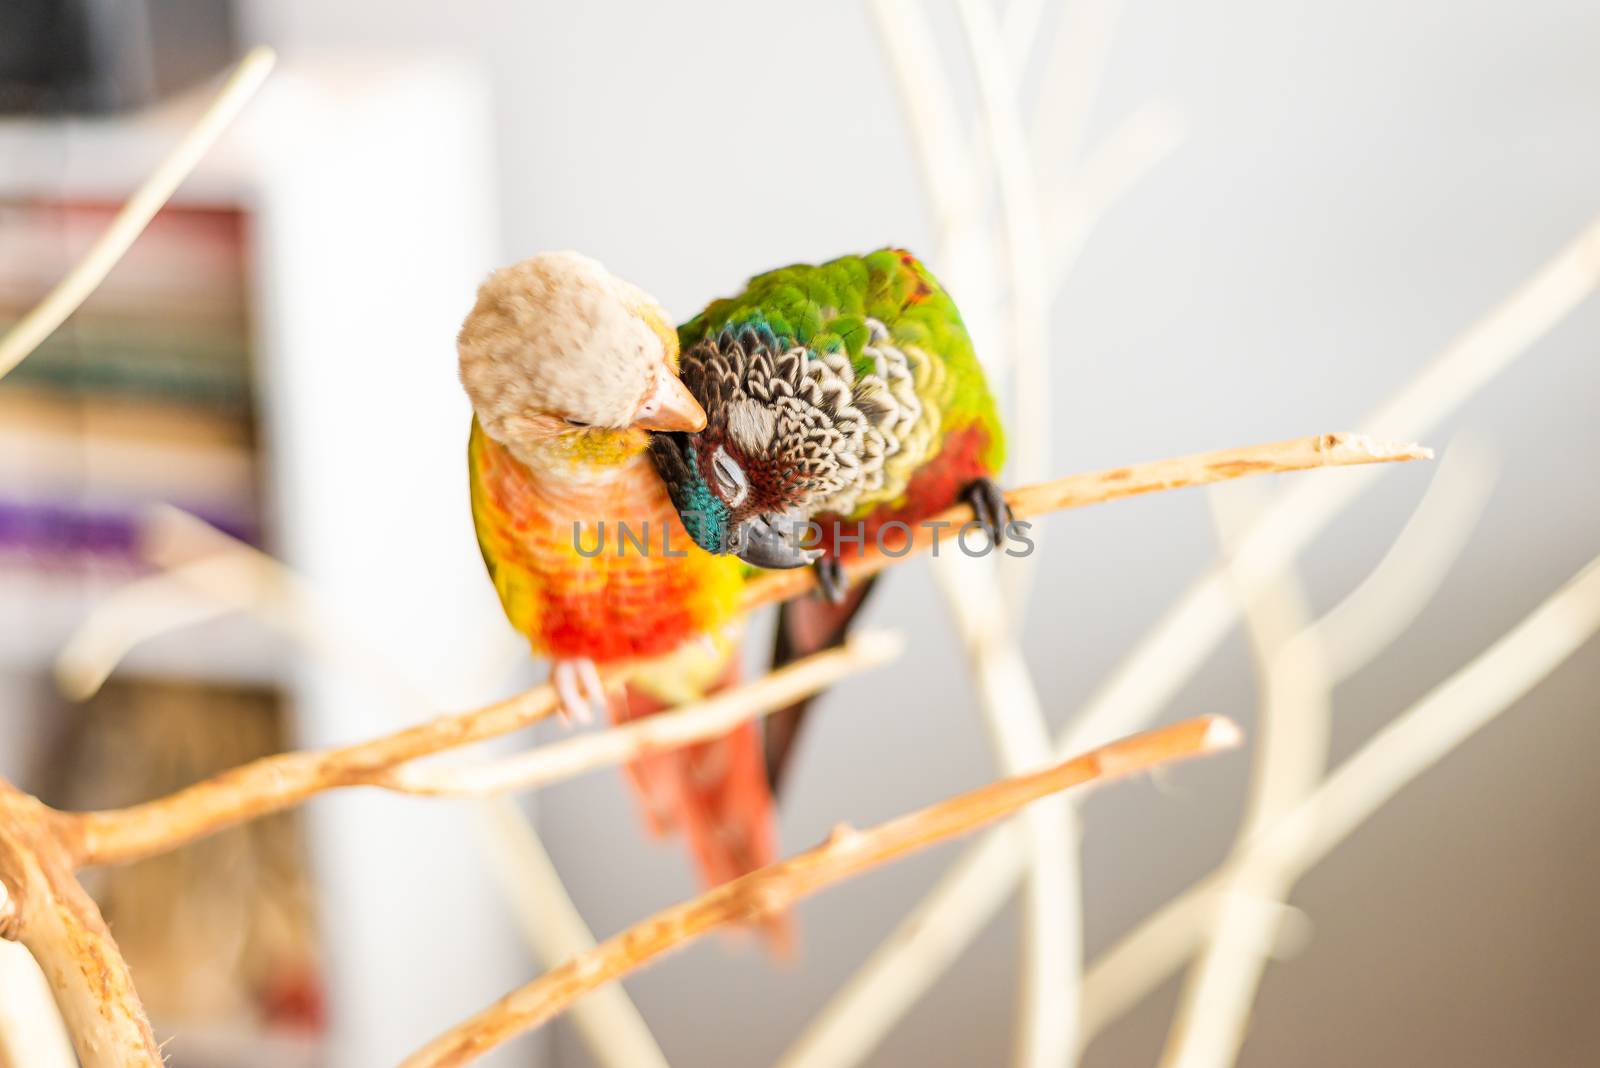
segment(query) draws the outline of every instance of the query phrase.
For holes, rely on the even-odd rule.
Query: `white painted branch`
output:
[[[56,330],[93,292],[260,88],[275,62],[275,55],[270,48],[258,46],[245,55],[209,108],[122,207],[105,232],[59,284],[0,339],[0,378],[4,377]]]
[[[1473,532],[1494,480],[1494,462],[1481,448],[1459,441],[1451,443],[1421,503],[1381,561],[1359,586],[1309,628],[1295,635],[1281,653],[1292,664],[1297,644],[1307,643],[1319,651],[1334,686],[1352,675],[1410,625],[1436,591]],[[1192,950],[1201,932],[1220,912],[1211,897],[1190,896],[1180,905],[1162,910],[1140,927],[1138,937],[1126,938],[1094,964],[1085,985],[1083,1030],[1086,1043],[1162,983]],[[1261,909],[1264,899],[1258,895],[1235,899],[1229,907],[1249,909],[1257,923],[1265,923],[1276,911],[1279,923],[1294,910]]]
[[[1494,644],[1388,724],[1336,770],[1312,795],[1265,831],[1252,844],[1246,856],[1225,866],[1158,910],[1092,967],[1085,983],[1085,1019],[1089,1027],[1102,1027],[1149,991],[1151,977],[1163,976],[1182,963],[1198,944],[1217,892],[1241,871],[1279,869],[1296,881],[1396,793],[1528,692],[1600,630],[1600,563],[1597,559]]]
[[[1071,171],[1083,145],[1093,109],[1101,84],[1123,0],[1072,0],[1064,7],[1045,66],[1039,101],[1032,126],[1032,142],[1040,182],[1048,184]]]
[[[1011,470],[1018,481],[1034,482],[1050,467],[1051,431],[1047,276],[1043,240],[1043,222],[1021,109],[1020,65],[1011,61],[989,0],[956,0],[960,23],[978,87],[979,112],[995,175],[1004,240],[1013,409]],[[1033,855],[1024,905],[1014,1064],[1019,1068],[1065,1068],[1077,1047],[1077,1003],[1082,964],[1082,920],[1075,823],[1067,799],[1055,799],[1037,807],[1023,820]],[[1049,726],[1001,602],[998,570],[992,560],[964,562],[950,558],[938,572],[976,672],[982,706],[1007,774],[1033,770],[1050,762]]]
[[[242,591],[248,590],[249,573],[235,557],[211,557],[184,565],[170,572],[161,572],[131,581],[105,597],[68,637],[56,655],[54,673],[59,690],[72,700],[85,700],[100,690],[118,663],[142,643],[162,634],[210,621],[234,611],[236,604],[219,602],[217,598],[196,593],[191,586],[217,584]]]
[[[1300,803],[1320,782],[1327,762],[1331,724],[1333,683],[1320,640],[1295,640],[1308,629],[1309,614],[1305,594],[1292,569],[1286,568],[1271,582],[1238,584],[1237,597],[1251,647],[1259,693],[1253,777],[1244,815],[1233,849],[1235,858],[1244,855],[1255,836]],[[1205,945],[1183,988],[1162,1065],[1232,1064],[1277,925],[1276,906],[1286,897],[1291,885],[1282,871],[1240,869],[1219,892]],[[1215,512],[1222,537],[1225,565],[1231,574],[1238,542],[1222,514]],[[1260,513],[1260,500],[1249,512]]]
[[[1138,108],[1114,128],[1088,155],[1083,165],[1070,178],[1046,187],[1044,216],[1049,235],[1049,292],[1056,293],[1075,263],[1094,227],[1132,187],[1173,154],[1187,137],[1186,121],[1174,106],[1166,102],[1150,102]]]
[[[1081,881],[1077,863],[1079,835],[1075,811],[1064,798],[1047,798],[1022,815],[1032,858],[1025,894],[1013,1064],[1030,1068],[1060,1068],[1070,1063],[1078,1046],[1077,1009],[1083,959]],[[973,667],[982,710],[1004,773],[1015,775],[1048,765],[1053,759],[1048,724],[1034,683],[1008,620],[992,558],[942,557],[935,561],[935,574]],[[818,1052],[816,1063],[839,1065],[858,1063],[872,1048]]]
[[[141,534],[142,551],[165,570],[125,587],[92,613],[58,658],[57,675],[65,690],[86,696],[98,688],[126,653],[140,642],[202,617],[205,602],[215,611],[248,610],[333,665],[368,679],[419,711],[432,711],[427,701],[404,685],[397,670],[330,622],[299,576],[278,560],[171,506],[154,509]],[[525,879],[526,883],[506,885],[506,895],[535,954],[547,964],[593,947],[594,940],[536,837],[512,801],[493,801],[485,831],[500,847],[485,852],[504,880]],[[656,1068],[666,1063],[643,1020],[622,987],[614,985],[587,997],[574,1009],[580,1032],[597,1062],[618,1068]],[[187,588],[205,597],[204,604],[177,595]],[[165,603],[180,607],[151,612]]]
[[[944,839],[1011,814],[1054,791],[1144,772],[1169,761],[1206,754],[1237,745],[1242,737],[1233,722],[1206,715],[1125,739],[1031,774],[1004,779],[862,831],[841,825],[819,846],[717,886],[695,898],[665,909],[602,943],[589,953],[573,958],[450,1029],[406,1059],[401,1068],[460,1068],[512,1037],[547,1023],[580,997],[641,967],[723,925],[768,916],[831,884]]]
[[[887,1028],[924,993],[1006,900],[1023,871],[1026,854],[1022,833],[1008,826],[990,832],[958,858],[932,893],[919,904],[826,1006],[813,1027],[782,1062],[827,1035]],[[1560,322],[1600,285],[1600,219],[1596,219],[1575,241],[1537,271],[1499,306],[1474,324],[1366,422],[1370,433],[1412,438],[1423,436]],[[1120,726],[1149,722],[1219,643],[1236,616],[1223,573],[1217,568],[1198,581],[1140,642],[1057,742],[1059,752],[1080,749],[1094,739],[1113,736]],[[1376,477],[1374,472],[1349,472],[1336,480],[1306,481],[1294,485],[1244,539],[1239,556],[1256,580],[1275,573],[1306,545]]]
[[[503,892],[516,917],[522,932],[544,969],[553,968],[566,959],[594,951],[596,940],[565,888],[552,861],[523,811],[508,797],[485,801],[479,811],[486,839],[484,851],[501,881]],[[569,1012],[590,1054],[602,1068],[667,1068],[667,1060],[639,1012],[618,983],[597,989],[574,1003]]]
[[[1400,636],[1434,595],[1474,534],[1499,474],[1499,462],[1487,447],[1459,437],[1448,445],[1423,498],[1383,558],[1367,578],[1316,622],[1314,635],[1307,636],[1323,646],[1330,674],[1336,682],[1351,677]]]
[[[969,226],[981,200],[973,162],[973,148],[966,141],[935,42],[922,10],[914,0],[872,0],[870,8],[897,87],[933,215],[939,245],[945,245],[950,232]]]
[[[1043,240],[1044,223],[1018,97],[995,16],[986,0],[956,0],[977,84],[980,112],[995,170],[1006,255],[1005,261],[1015,406],[1011,430],[1013,478],[1026,484],[1044,478],[1050,466],[1051,397],[1049,368],[1048,271]]]

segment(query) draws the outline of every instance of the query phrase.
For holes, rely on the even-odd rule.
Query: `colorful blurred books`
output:
[[[137,567],[137,528],[141,512],[156,501],[174,504],[252,542],[259,532],[259,488],[251,361],[246,215],[230,208],[170,207],[162,211],[82,309],[0,385],[0,566],[60,569],[98,563]],[[0,200],[0,331],[21,316],[64,276],[114,216],[115,206],[88,201]]]

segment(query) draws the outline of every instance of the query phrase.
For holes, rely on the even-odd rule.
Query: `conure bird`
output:
[[[1004,437],[995,404],[954,301],[915,256],[896,248],[779,269],[752,278],[739,296],[715,301],[678,331],[683,381],[708,414],[703,430],[655,435],[651,451],[689,532],[708,554],[735,554],[760,567],[793,567],[815,562],[825,600],[793,601],[781,610],[774,661],[782,663],[841,641],[870,584],[846,591],[839,563],[865,544],[898,548],[907,533],[890,524],[914,525],[964,499],[995,546],[1000,544],[1011,518],[993,478],[1004,460]],[[765,731],[768,773],[776,786],[805,710],[803,702],[770,718]],[[809,521],[819,524],[820,544],[811,549],[793,537],[798,524]]]
[[[747,567],[735,558],[703,552],[690,541],[647,451],[651,430],[690,432],[705,426],[705,413],[678,378],[678,337],[657,302],[591,260],[573,253],[544,254],[495,272],[483,284],[458,336],[460,378],[475,410],[468,447],[472,512],[483,557],[508,619],[530,642],[535,654],[553,659],[552,679],[570,715],[603,705],[617,721],[630,719],[704,696],[732,681],[738,672],[735,642],[730,633]],[[639,760],[629,768],[651,828],[685,830],[705,883],[714,885],[774,860],[776,847],[770,795],[756,726],[748,724],[721,738]],[[595,664],[642,657],[666,657],[630,679],[625,694],[607,697]]]

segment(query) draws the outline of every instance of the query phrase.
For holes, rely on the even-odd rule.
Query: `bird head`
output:
[[[460,377],[483,431],[526,462],[549,457],[608,457],[644,449],[648,431],[696,431],[706,424],[705,412],[678,378],[678,338],[659,305],[644,292],[610,274],[596,261],[573,252],[543,253],[493,273],[480,287],[475,305],[457,336]]]
[[[840,503],[858,488],[883,439],[869,431],[888,411],[881,385],[856,381],[846,355],[816,356],[803,346],[783,343],[763,324],[728,326],[694,344],[684,355],[683,381],[707,412],[707,425],[699,432],[656,435],[650,449],[687,531],[700,548],[717,554],[732,553],[763,568],[791,568],[813,563],[820,552],[804,546],[801,534],[807,521],[824,512],[849,510]]]
[[[778,465],[782,460],[770,449],[752,449],[719,433],[656,435],[651,442],[651,452],[688,533],[699,547],[714,554],[735,554],[747,562],[763,568],[792,568],[814,563],[820,553],[801,545],[806,512],[803,503],[809,492]]]

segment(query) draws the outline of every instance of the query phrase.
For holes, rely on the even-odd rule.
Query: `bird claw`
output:
[[[595,662],[587,658],[565,658],[556,660],[552,668],[551,679],[559,699],[559,711],[564,722],[586,724],[609,711],[609,700]]]
[[[961,498],[973,509],[975,520],[988,537],[992,546],[998,548],[1003,545],[1006,531],[1014,517],[1003,491],[996,482],[988,478],[980,478],[972,482],[962,491]]]
[[[842,564],[839,559],[833,556],[825,556],[813,563],[819,592],[827,602],[834,605],[843,604],[848,591],[848,583]]]

